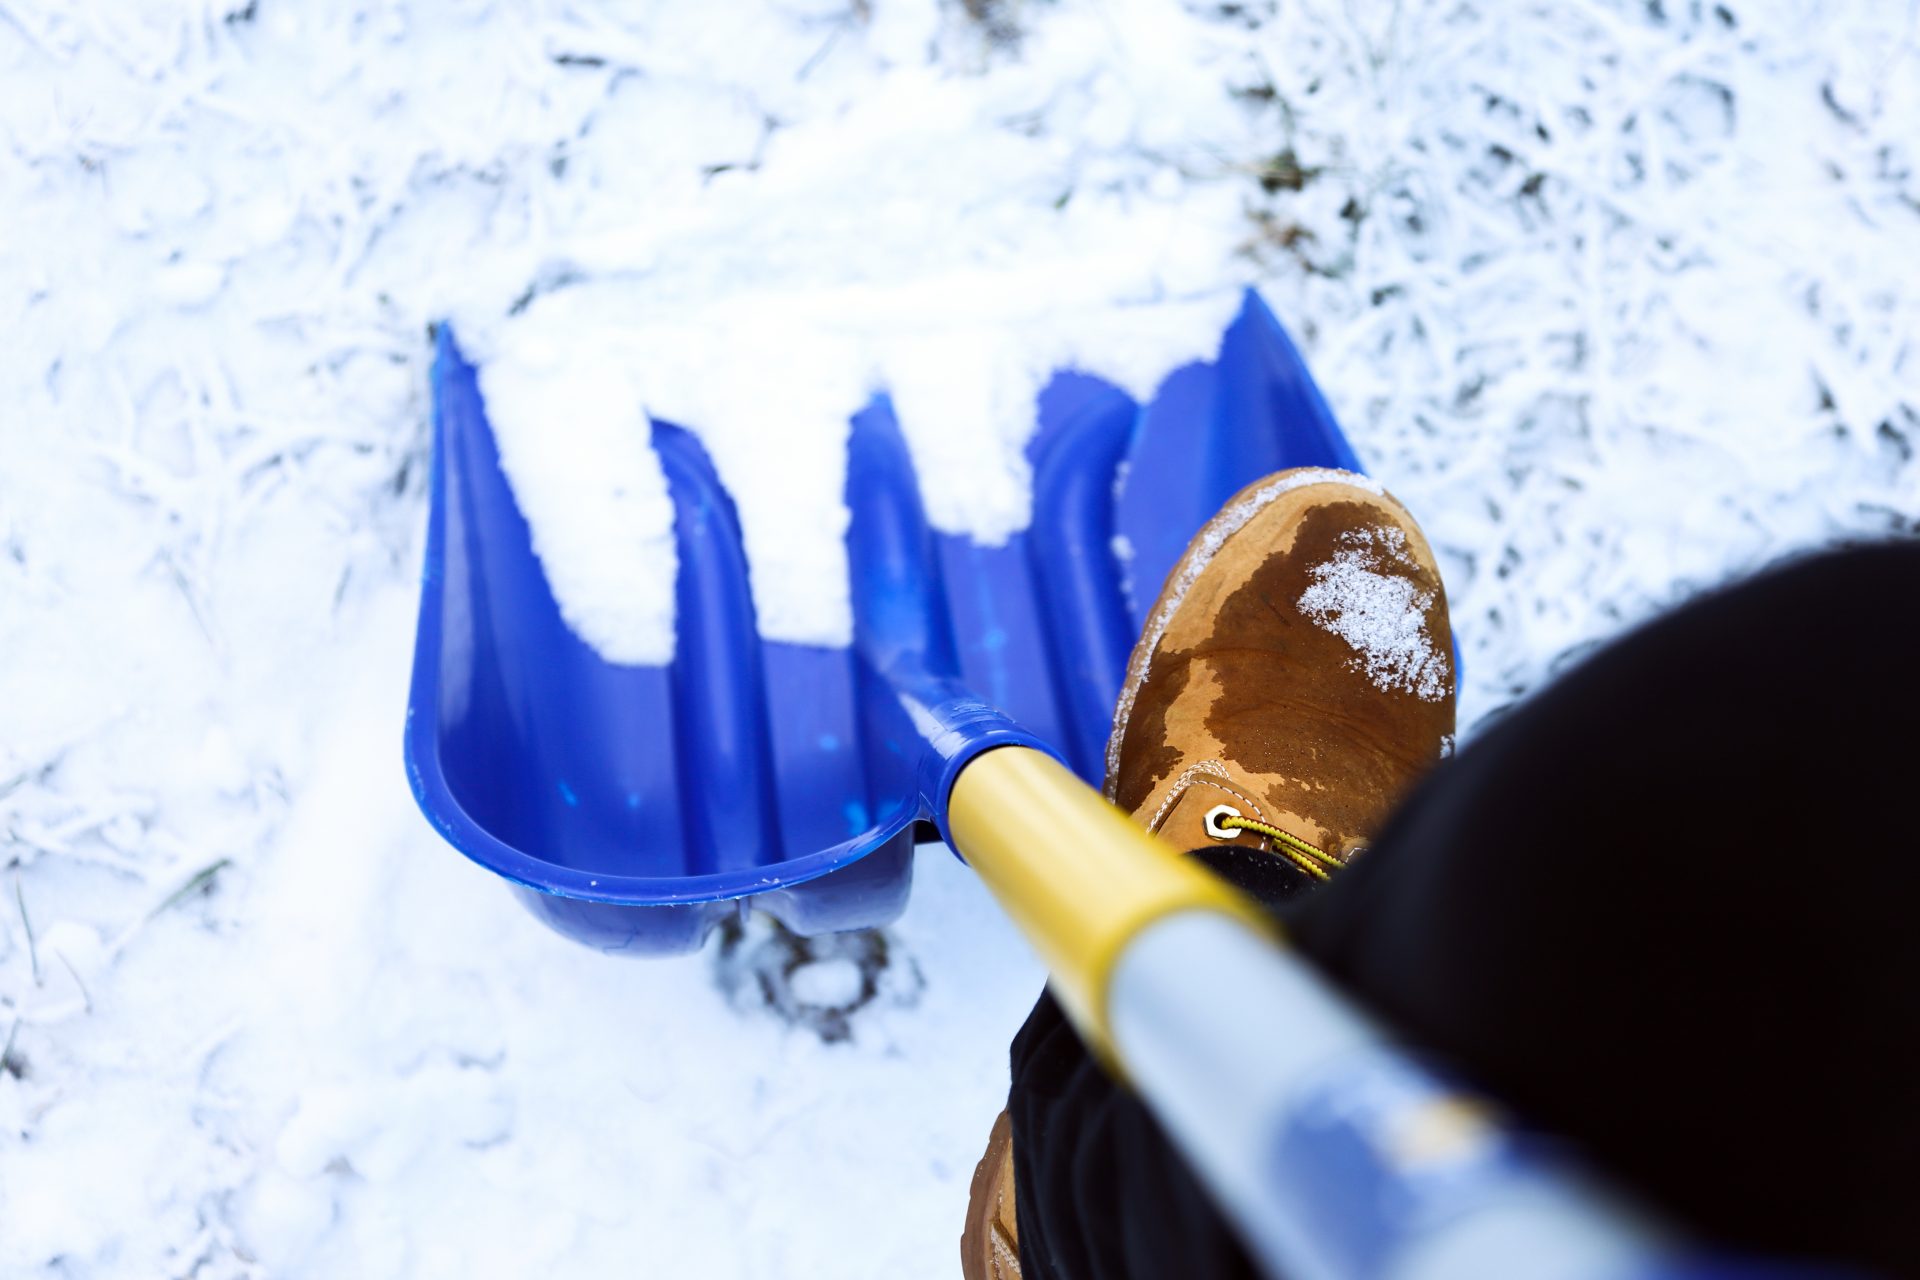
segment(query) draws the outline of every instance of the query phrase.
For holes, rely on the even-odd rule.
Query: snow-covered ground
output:
[[[27,1276],[951,1275],[967,1178],[1005,1086],[1004,1047],[1038,984],[1038,968],[962,867],[927,849],[906,919],[799,970],[771,1008],[756,976],[787,953],[763,931],[678,962],[618,963],[553,938],[417,818],[398,756],[424,504],[426,325],[450,316],[490,362],[499,399],[570,385],[569,413],[616,423],[642,405],[698,428],[745,505],[768,628],[824,638],[842,625],[837,496],[844,414],[879,381],[898,392],[938,519],[991,536],[1024,518],[1018,451],[1034,377],[1070,358],[1138,386],[1210,344],[1240,285],[1255,281],[1296,333],[1364,458],[1421,516],[1442,556],[1468,666],[1468,725],[1538,684],[1573,654],[1662,604],[1802,545],[1914,527],[1920,511],[1920,6],[1910,0],[1147,3],[1143,0],[801,0],[756,4],[539,0],[0,0],[0,1274]],[[885,968],[878,998],[841,1019],[852,964]],[[659,619],[642,601],[608,629],[641,638]]]

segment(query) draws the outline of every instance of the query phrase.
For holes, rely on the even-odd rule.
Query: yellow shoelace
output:
[[[1320,880],[1329,880],[1332,872],[1341,869],[1344,864],[1334,856],[1273,826],[1237,815],[1218,818],[1214,824],[1223,829],[1242,829],[1262,835],[1273,841],[1275,852],[1286,858],[1301,871]]]

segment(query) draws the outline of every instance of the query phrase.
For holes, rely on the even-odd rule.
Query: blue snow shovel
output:
[[[886,924],[906,904],[914,842],[933,829],[969,861],[1047,961],[1056,991],[1091,1044],[1143,1094],[1273,1273],[1292,1277],[1681,1275],[1640,1220],[1536,1158],[1484,1108],[1416,1065],[1282,949],[1262,913],[1105,804],[1096,793],[1113,705],[1145,613],[1191,536],[1243,485],[1283,467],[1359,465],[1286,333],[1251,291],[1214,361],[1180,369],[1144,407],[1101,380],[1062,372],[1040,396],[1031,527],[997,548],[932,530],[893,410],[881,397],[853,418],[846,485],[854,645],[839,650],[765,641],[757,633],[737,513],[695,436],[663,422],[652,429],[674,502],[679,555],[676,655],[670,667],[610,665],[564,624],[500,465],[476,379],[448,327],[437,334],[431,515],[406,741],[407,771],[422,809],[449,843],[510,882],[523,903],[558,932],[608,952],[651,956],[695,949],[717,924],[753,906],[803,935]]]

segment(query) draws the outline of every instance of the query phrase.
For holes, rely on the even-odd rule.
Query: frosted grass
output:
[[[623,368],[640,406],[699,425],[728,482],[752,492],[755,570],[792,579],[798,634],[833,595],[843,402],[893,380],[938,519],[989,534],[1023,519],[1017,455],[1032,378],[1068,353],[1007,335],[1067,332],[1081,351],[1149,379],[1175,329],[1203,356],[1239,284],[1255,279],[1300,341],[1366,463],[1418,514],[1440,556],[1466,661],[1462,725],[1470,727],[1618,628],[1707,585],[1814,543],[1912,528],[1920,503],[1914,365],[1920,342],[1915,6],[1906,3],[1250,4],[1230,15],[1081,3],[996,6],[996,36],[951,4],[526,4],[0,1],[0,771],[0,1272],[219,1277],[612,1274],[904,1276],[950,1272],[967,1181],[1004,1090],[1005,1044],[1039,982],[1033,961],[956,862],[923,856],[913,908],[887,939],[886,990],[848,1016],[839,1043],[767,1015],[746,978],[722,997],[709,958],[626,966],[549,937],[486,875],[444,847],[410,807],[398,747],[425,500],[427,324],[451,315],[486,357],[544,326],[569,347],[603,331],[685,338]],[[851,184],[864,148],[877,168],[946,158],[972,185],[915,208],[912,170]],[[927,279],[889,275],[917,256],[952,273],[940,317],[906,306]],[[855,328],[883,314],[900,341],[869,360]],[[757,453],[781,458],[783,492],[768,498]],[[914,106],[889,140],[881,106]],[[732,325],[741,356],[708,365]]]

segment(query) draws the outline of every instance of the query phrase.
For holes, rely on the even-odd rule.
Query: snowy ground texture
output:
[[[1920,7],[1911,0],[1292,0],[1273,2],[802,0],[762,4],[563,0],[0,0],[0,1273],[9,1276],[934,1276],[952,1274],[966,1182],[1005,1085],[1004,1046],[1038,983],[1037,967],[961,867],[925,850],[914,905],[899,926],[806,955],[764,929],[675,963],[619,964],[549,936],[414,814],[398,746],[424,510],[427,324],[451,315],[486,356],[502,406],[570,369],[581,419],[649,408],[697,426],[745,503],[768,629],[824,637],[843,624],[837,492],[845,411],[882,380],[900,391],[937,518],[991,537],[1025,518],[1017,455],[1034,378],[1070,358],[1142,387],[1173,361],[1206,352],[1240,285],[1256,281],[1301,341],[1365,460],[1422,516],[1443,559],[1467,661],[1469,726],[1634,618],[1800,546],[1912,527],[1920,508]],[[647,603],[604,624],[646,656]],[[639,503],[622,533],[642,561],[659,514]],[[618,462],[644,490],[650,457]]]

